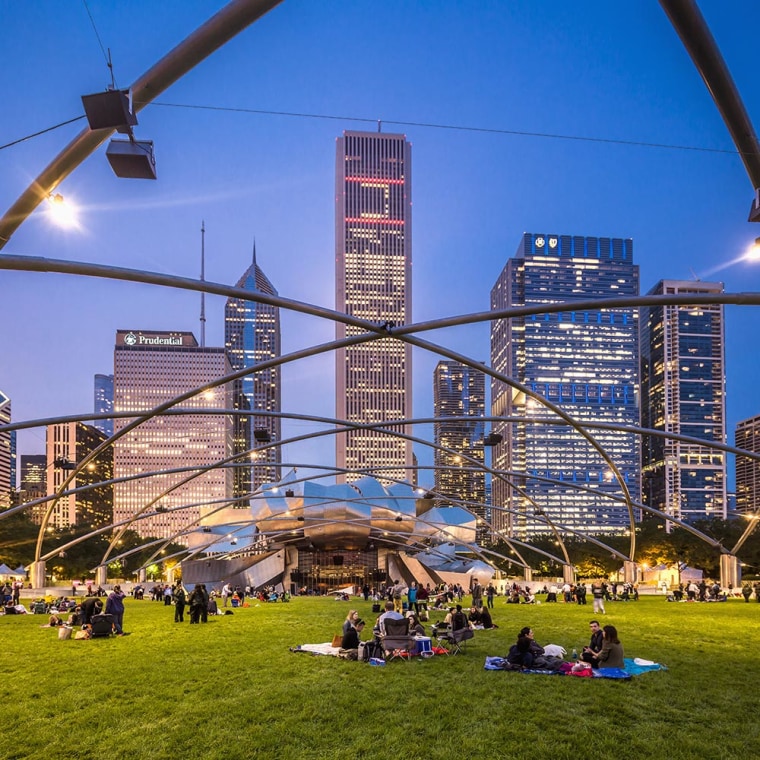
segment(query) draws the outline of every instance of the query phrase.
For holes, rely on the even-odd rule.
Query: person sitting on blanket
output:
[[[343,636],[341,644],[341,655],[347,655],[347,659],[358,659],[358,651],[361,633],[364,629],[365,623],[362,619],[358,619],[352,622],[350,629]]]
[[[474,605],[470,610],[468,617],[469,622],[474,626],[478,626],[482,625],[482,619],[481,612]]]
[[[598,657],[603,645],[603,633],[597,619],[590,621],[591,638],[589,646],[584,647],[580,659],[595,666],[597,665]]]
[[[508,663],[519,665],[526,669],[532,668],[534,664],[534,660],[539,656],[543,656],[545,650],[535,642],[533,631],[530,627],[523,627],[518,635],[517,642],[510,649],[507,657]]]
[[[359,614],[357,610],[350,610],[347,615],[342,627],[342,635],[345,636],[349,631],[353,625],[359,618]]]
[[[492,629],[499,627],[494,624],[490,613],[487,607],[482,607],[480,611],[480,623],[484,629]]]
[[[619,640],[617,630],[613,625],[608,625],[603,627],[603,641],[602,648],[597,658],[595,667],[604,668],[624,668],[624,652],[622,644]]]

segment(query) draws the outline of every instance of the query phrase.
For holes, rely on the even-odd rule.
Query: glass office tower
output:
[[[508,261],[491,291],[491,309],[570,302],[567,311],[493,320],[491,331],[491,367],[557,405],[577,421],[637,426],[639,419],[638,388],[638,328],[636,308],[573,308],[572,302],[639,294],[639,271],[633,260],[633,245],[630,239],[587,237],[525,233],[515,257]],[[494,449],[494,468],[517,474],[494,479],[492,499],[495,507],[492,520],[514,536],[551,530],[539,519],[542,512],[554,524],[593,533],[623,532],[630,524],[627,506],[604,496],[622,497],[622,491],[600,454],[570,426],[555,423],[558,417],[530,397],[495,379],[492,383],[492,416],[526,417],[526,421],[495,424],[493,430],[504,438]],[[634,500],[638,500],[639,445],[635,434],[610,430],[590,430],[618,467]]]
[[[736,511],[745,514],[757,514],[760,509],[760,461],[743,456],[736,456]],[[735,446],[760,455],[760,415],[738,422],[735,429]]]
[[[434,443],[451,451],[442,451],[436,448],[434,454],[435,476],[435,490],[437,494],[459,503],[481,518],[490,519],[485,498],[485,472],[478,467],[484,465],[485,405],[485,376],[483,372],[455,361],[446,360],[438,363],[433,374],[434,414],[438,421],[434,425]],[[489,532],[486,523],[479,523],[476,533],[476,542],[481,543],[488,537]],[[445,419],[465,417],[470,419]]]
[[[411,322],[411,146],[401,134],[345,132],[337,141],[336,160],[336,310],[389,328]],[[412,401],[411,347],[389,338],[336,350],[336,418],[359,424],[385,423],[411,417]],[[413,481],[408,468],[413,462],[411,442],[369,429],[340,432],[336,437],[336,465],[349,471],[347,475],[339,475],[339,481],[354,480],[353,470],[378,468],[377,475]],[[339,340],[365,331],[338,323],[335,337]]]
[[[719,443],[725,443],[725,378],[723,305],[664,306],[641,309],[641,348],[642,426]],[[642,436],[642,494],[644,502],[667,514],[686,521],[714,517],[727,517],[726,454],[695,443],[649,436]],[[712,282],[662,280],[649,291],[650,295],[723,293],[723,283]]]
[[[280,357],[281,337],[279,307],[236,298],[228,298],[225,307],[225,345],[233,372]],[[281,412],[281,375],[279,367],[270,367],[245,376],[236,383],[234,404],[241,411]],[[249,456],[251,468],[236,467],[234,495],[241,496],[250,492],[262,484],[280,481],[280,446],[271,446]],[[279,417],[260,416],[238,415],[234,425],[234,452],[243,452],[252,449],[257,444],[281,440],[281,421]],[[252,262],[235,286],[252,292],[277,296],[277,291],[256,262],[256,249],[254,245]]]
[[[114,380],[113,375],[95,374],[94,379],[94,411],[97,413],[109,413],[113,411],[113,384]],[[108,437],[112,436],[114,427],[112,419],[101,419],[93,422],[93,426],[102,432]]]

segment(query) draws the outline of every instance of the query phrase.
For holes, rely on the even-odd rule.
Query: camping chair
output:
[[[383,622],[384,631],[381,631],[380,638],[380,642],[387,662],[397,657],[401,657],[401,652],[404,651],[409,655],[408,659],[411,659],[411,652],[416,643],[414,636],[410,635],[409,630],[409,620],[405,618],[403,619],[390,619],[386,618]]]
[[[464,627],[456,630],[447,629],[436,634],[436,637],[440,646],[447,650],[447,653],[452,655],[462,653],[467,640],[474,638],[474,631],[468,627]]]

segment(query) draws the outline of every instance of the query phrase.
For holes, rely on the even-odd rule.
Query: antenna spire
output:
[[[205,292],[201,291],[200,327],[201,347],[205,347],[205,328],[206,324],[205,307]],[[201,271],[200,278],[201,282],[205,282],[205,221],[202,219],[201,234]]]

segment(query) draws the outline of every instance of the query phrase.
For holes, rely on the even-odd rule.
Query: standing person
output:
[[[571,585],[566,581],[562,588],[563,598],[565,603],[572,603],[572,590]]]
[[[167,583],[163,590],[164,600],[164,606],[171,606],[173,596],[173,592],[171,587]]]
[[[201,623],[208,623],[208,617],[209,594],[206,588],[206,584],[200,584],[202,602],[202,606],[200,612],[201,619]]]
[[[364,583],[362,587],[362,594],[365,602],[368,601],[370,593],[370,587],[368,583]]]
[[[471,591],[472,599],[472,606],[478,609],[482,606],[482,602],[483,588],[478,579],[476,579]]]
[[[177,582],[173,592],[173,598],[175,606],[175,623],[179,622],[180,623],[184,622],[184,611],[186,603],[186,595],[181,582]]]
[[[487,607],[492,610],[494,606],[494,599],[496,591],[495,586],[494,588],[493,583],[489,583],[488,587],[486,588],[486,592]]]
[[[198,624],[200,621],[201,613],[206,604],[202,593],[201,584],[196,584],[189,596],[188,601],[190,608],[190,624]]]
[[[606,614],[604,606],[604,586],[598,579],[592,583],[593,609],[594,613]]]
[[[225,583],[222,588],[221,594],[223,601],[223,607],[227,607],[228,603],[228,599],[231,595],[231,588],[229,583]]]
[[[416,582],[413,581],[411,585],[407,590],[408,611],[413,611],[417,613],[419,612],[418,597],[418,590]]]
[[[396,580],[391,591],[394,610],[399,613],[403,613],[403,601],[402,601],[405,589],[400,580]]]
[[[117,636],[121,636],[124,634],[123,627],[124,605],[124,599],[125,595],[122,591],[120,585],[115,585],[112,592],[108,596],[106,604],[105,613],[112,615]]]
[[[589,646],[583,648],[581,656],[582,661],[596,665],[598,656],[602,649],[603,643],[603,633],[597,620],[590,621],[591,637]]]

